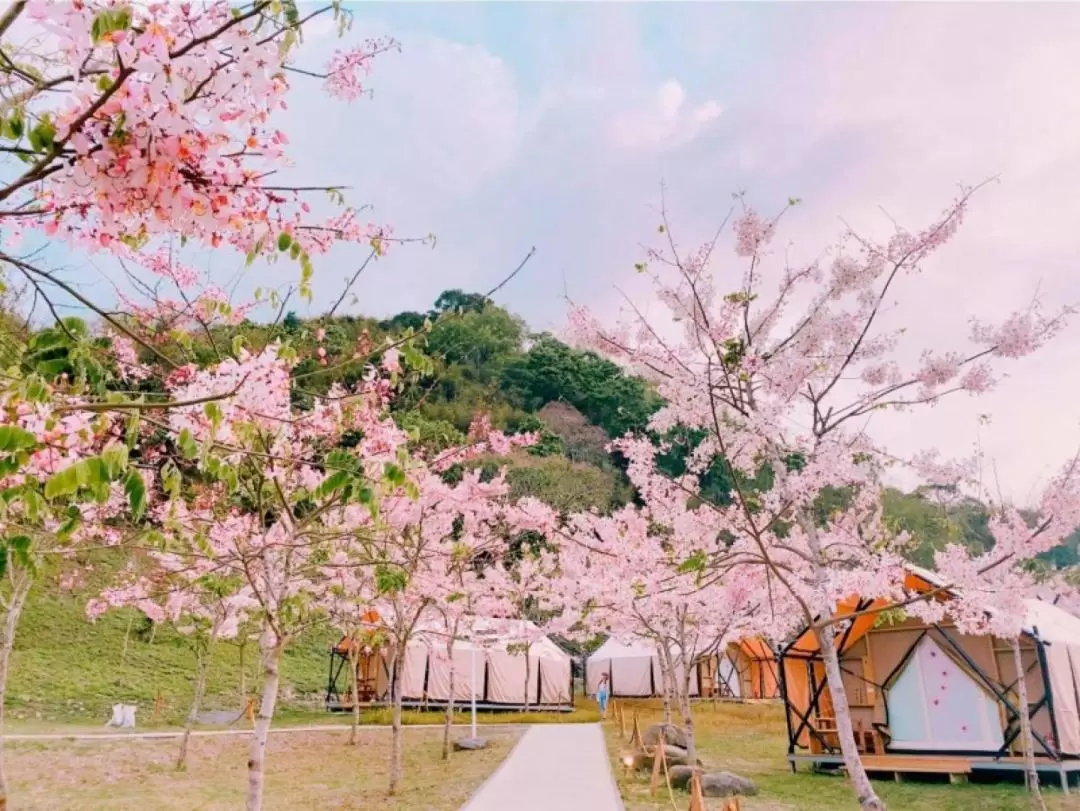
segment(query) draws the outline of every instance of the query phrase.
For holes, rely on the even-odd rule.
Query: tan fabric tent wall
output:
[[[880,603],[853,599],[839,608],[841,613],[863,612],[839,638],[844,685],[861,745],[891,752],[949,751],[1004,754],[1016,748],[1018,675],[1010,643],[993,637],[965,635],[947,621],[931,626],[913,618],[878,625]],[[1028,600],[1026,632],[1020,641],[1023,676],[1027,690],[1037,754],[1054,756],[1080,755],[1080,708],[1077,701],[1080,684],[1080,620],[1045,602]],[[808,630],[782,652],[784,690],[789,726],[789,753],[797,747],[830,752],[835,744],[832,703],[815,637]],[[947,675],[966,703],[960,708],[956,702],[931,706],[939,700],[928,683],[913,693],[911,674],[930,655],[942,664],[942,679]],[[927,730],[946,712],[973,714],[951,737],[936,733],[923,743],[894,740],[898,726],[911,727],[913,715],[925,714]],[[904,582],[909,591],[942,590],[933,573],[913,568]],[[945,591],[934,597],[946,603],[952,597]],[[996,719],[995,729],[985,728]]]
[[[663,677],[655,644],[648,640],[640,639],[625,643],[611,637],[586,660],[586,694],[595,696],[602,674],[609,674],[611,695],[615,697],[632,698],[660,697],[663,689]],[[697,662],[690,669],[689,695],[696,698],[700,693]],[[676,678],[682,678],[686,673],[677,650],[672,653],[676,660]]]
[[[571,658],[531,623],[490,620],[483,622],[491,631],[488,642],[478,644],[465,640],[455,640],[452,651],[454,674],[454,701],[471,701],[471,675],[475,651],[477,700],[487,704],[524,705],[571,705]],[[403,699],[412,702],[428,701],[443,702],[450,700],[450,658],[447,654],[445,638],[435,630],[420,632],[411,640],[397,665]],[[386,673],[390,670],[391,650],[385,648],[381,653]],[[527,654],[523,651],[524,640],[531,640]],[[528,672],[528,700],[526,700],[526,672]]]

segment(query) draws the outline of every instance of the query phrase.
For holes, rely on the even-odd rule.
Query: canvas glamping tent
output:
[[[890,618],[874,611],[886,604],[854,597],[838,609],[843,613],[866,612],[853,619],[838,639],[845,688],[860,750],[883,770],[920,772],[919,763],[940,763],[954,757],[957,771],[1013,768],[1020,753],[1017,685],[1020,677],[1025,679],[1036,752],[1045,764],[1063,772],[1080,768],[1080,711],[1080,620],[1051,604],[1028,599],[1025,632],[1020,641],[1022,673],[1017,672],[1010,643],[992,637],[961,634],[950,622],[928,624],[914,618]],[[781,651],[780,670],[789,736],[788,754],[793,769],[799,761],[837,766],[840,753],[832,702],[819,649],[809,628]],[[910,591],[938,591],[934,598],[946,603],[953,598],[933,573],[912,567],[904,581]]]
[[[690,693],[691,697],[758,699],[775,699],[780,697],[778,672],[775,653],[765,641],[755,638],[748,638],[727,646],[723,653],[704,654],[697,659],[691,672]],[[586,693],[594,696],[602,673],[609,674],[611,692],[614,697],[638,698],[659,696],[662,689],[662,677],[655,645],[645,640],[635,640],[626,644],[610,637],[586,662]]]
[[[532,623],[520,620],[506,621],[485,618],[479,621],[474,641],[459,639],[453,644],[454,702],[464,703],[471,701],[474,667],[477,704],[482,707],[506,709],[528,706],[540,709],[572,710],[571,658]],[[409,705],[445,705],[450,699],[450,679],[451,661],[447,654],[444,636],[435,627],[417,633],[396,663],[394,677],[399,678],[403,702]],[[369,648],[357,659],[357,671],[362,689],[361,702],[373,704],[386,703],[390,697],[391,675],[389,648]],[[351,682],[348,676],[349,642],[346,637],[332,649],[326,704],[330,710],[351,709]],[[525,654],[523,640],[532,640]],[[526,702],[526,675],[528,671],[528,698]]]
[[[717,676],[717,697],[749,700],[780,699],[779,675],[776,654],[765,640],[758,638],[747,638],[728,645],[722,655],[718,657]]]

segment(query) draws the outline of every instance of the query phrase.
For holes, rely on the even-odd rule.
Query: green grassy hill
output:
[[[20,720],[97,720],[102,724],[109,718],[112,703],[123,702],[138,705],[138,725],[148,725],[156,696],[163,696],[162,722],[174,722],[183,718],[191,701],[196,657],[187,639],[166,625],[151,629],[149,622],[133,609],[111,611],[92,623],[85,618],[85,605],[95,583],[104,580],[103,573],[90,581],[89,588],[73,592],[61,591],[53,578],[43,579],[35,587],[21,620],[11,666],[7,702],[9,718]],[[284,705],[296,707],[317,703],[325,691],[328,667],[328,648],[336,640],[328,629],[305,636],[287,650],[282,667]],[[221,643],[216,648],[208,680],[207,709],[240,710],[244,705],[242,686],[249,692],[257,687],[258,649],[254,639],[242,650],[237,644]]]

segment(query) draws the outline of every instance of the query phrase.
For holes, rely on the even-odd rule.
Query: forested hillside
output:
[[[386,321],[345,315],[303,321],[287,311],[272,324],[243,323],[190,336],[186,351],[208,360],[244,346],[258,348],[277,340],[294,348],[301,359],[294,372],[298,404],[338,382],[350,383],[364,372],[360,359],[378,359],[378,348],[393,344],[425,373],[408,378],[394,408],[399,424],[414,431],[415,442],[433,450],[463,443],[476,414],[486,413],[496,428],[539,431],[540,442],[505,461],[514,496],[533,495],[565,511],[610,510],[634,499],[619,458],[606,451],[608,441],[630,431],[643,431],[660,400],[647,384],[596,355],[573,350],[549,334],[531,334],[522,320],[481,296],[452,289],[443,293],[428,312],[402,312]],[[147,711],[159,694],[174,717],[187,703],[194,657],[187,640],[173,631],[157,629],[130,609],[111,613],[94,625],[85,620],[85,602],[100,588],[113,564],[106,554],[80,558],[80,579],[73,589],[58,585],[72,574],[62,567],[38,584],[21,623],[7,702],[15,717],[103,717],[114,700],[135,701]],[[991,542],[984,505],[953,492],[927,488],[910,493],[888,490],[884,509],[893,529],[912,533],[911,560],[931,567],[935,550],[952,541],[983,549]],[[330,630],[321,628],[290,648],[284,665],[285,703],[317,698],[325,685]],[[210,705],[238,709],[251,678],[243,671],[253,667],[254,652],[232,644],[220,646],[210,675]],[[74,368],[81,356],[70,340],[94,340],[76,330],[62,339],[47,329],[29,343],[37,364],[54,362],[57,370]],[[1045,566],[1076,563],[1080,533],[1074,533],[1066,544],[1045,555]],[[695,436],[676,431],[665,463],[676,474]],[[731,487],[724,470],[718,467],[709,473],[708,497],[723,501]],[[494,466],[494,460],[479,459],[471,464]]]

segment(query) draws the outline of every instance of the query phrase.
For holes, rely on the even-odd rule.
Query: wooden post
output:
[[[644,747],[643,737],[640,728],[637,710],[635,710],[633,717],[633,725],[631,737],[628,743],[636,749],[643,749]]]
[[[621,704],[618,704],[616,709],[620,731],[620,735],[623,739],[626,736],[625,717]]]
[[[654,796],[659,786],[659,782],[661,770],[666,771],[666,758],[664,750],[664,740],[662,735],[655,749],[654,756],[654,760],[650,785],[650,794]]]
[[[250,723],[254,724],[255,718],[256,701],[254,697],[249,697],[245,709],[245,713]]]
[[[690,792],[690,803],[688,811],[706,811],[700,779],[700,774],[695,768],[692,772],[689,788]]]
[[[161,713],[164,707],[164,697],[159,691],[155,698],[150,721],[151,725],[156,724],[160,718]]]

